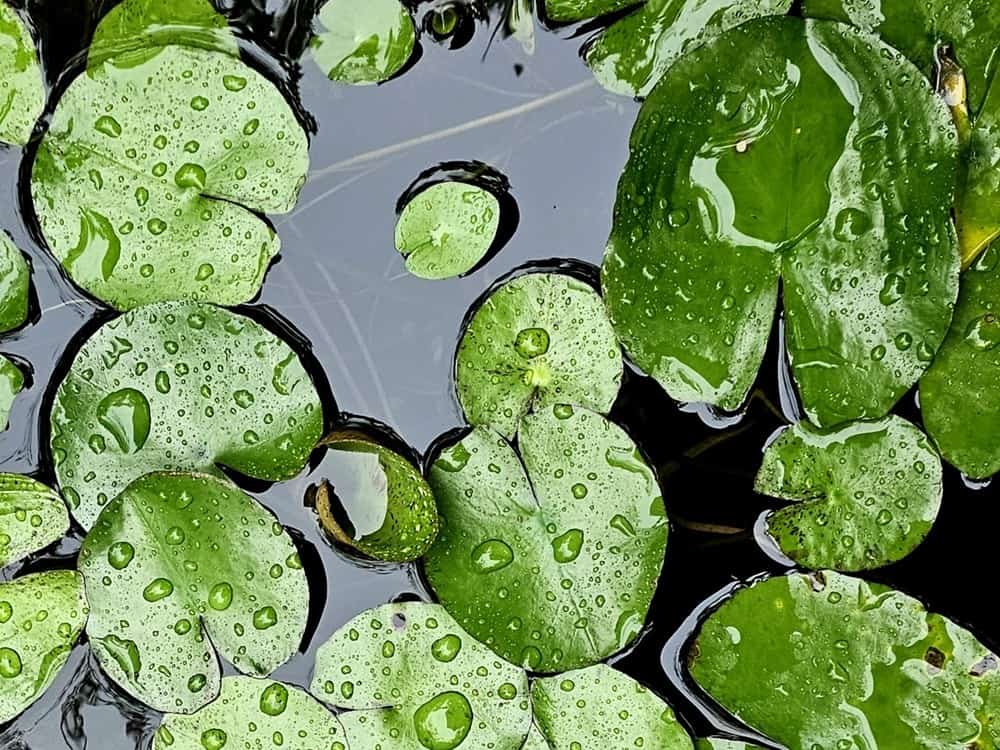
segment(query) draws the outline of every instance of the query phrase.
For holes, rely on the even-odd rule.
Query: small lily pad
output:
[[[20,327],[26,322],[29,310],[29,297],[30,271],[23,255],[4,233],[0,230],[0,333],[5,333]]]
[[[36,122],[44,109],[46,96],[42,75],[31,34],[14,9],[0,0],[0,143],[23,145],[30,139]]]
[[[347,712],[339,714],[351,748],[382,748],[386,750],[443,750],[460,747],[464,750],[520,750],[531,722],[527,674],[499,658],[462,629],[440,605],[415,603],[389,604],[363,613],[345,625],[319,650],[311,688],[313,694]]]
[[[11,720],[37,700],[53,682],[64,665],[87,619],[88,611],[82,578],[76,572],[59,570],[27,575],[10,582],[0,582],[0,725]]]
[[[983,254],[963,276],[959,301],[949,335],[935,361],[920,383],[920,403],[925,425],[947,461],[972,478],[985,479],[1000,471],[1000,317],[1000,247],[994,245]]]
[[[409,11],[397,0],[327,0],[318,17],[324,30],[312,40],[312,50],[315,61],[331,80],[354,85],[364,85],[380,83],[394,76],[408,63],[414,52],[416,41],[416,30]]]
[[[474,185],[455,181],[436,183],[412,197],[403,209],[396,226],[395,237],[396,248],[406,259],[407,269],[416,276],[427,279],[444,279],[467,273],[482,261],[493,244],[500,224],[500,205],[496,197],[488,191]]]
[[[611,748],[654,748],[658,750],[693,750],[692,740],[667,704],[652,692],[629,677],[605,665],[598,665],[535,681],[532,687],[532,701],[535,720],[551,750],[607,750]]]
[[[225,748],[267,748],[287,746],[296,750],[346,750],[343,731],[337,718],[306,692],[294,686],[274,681],[235,676],[223,678],[218,698],[192,715],[166,715],[155,736],[152,750],[221,750]]]
[[[0,568],[17,561],[47,546],[63,537],[69,528],[69,517],[65,504],[57,492],[29,477],[13,474],[0,474]]]
[[[607,414],[618,395],[624,366],[620,350],[600,297],[591,286],[570,276],[556,273],[530,273],[505,282],[480,305],[465,329],[456,354],[455,374],[458,399],[471,425],[486,425],[512,438],[522,417],[532,409],[543,409],[557,403],[573,403]]]
[[[443,450],[428,473],[442,519],[441,533],[424,558],[426,577],[439,600],[465,629],[504,658],[537,672],[556,672],[593,664],[628,646],[642,630],[663,563],[668,531],[663,501],[655,475],[625,432],[594,411],[559,404],[523,418],[518,440],[520,454],[498,433],[482,426]]]
[[[338,541],[374,559],[389,562],[407,562],[419,558],[433,542],[438,532],[439,523],[434,495],[418,468],[394,451],[357,432],[339,432],[326,437],[321,444],[328,449],[319,470],[323,480],[315,489],[315,505],[323,528]],[[346,519],[338,518],[338,511],[346,515]]]
[[[588,19],[618,11],[637,4],[637,0],[544,0],[546,14],[550,20],[560,22],[570,22]]]
[[[0,431],[6,430],[8,426],[10,411],[16,397],[23,389],[25,382],[24,374],[10,359],[0,354]]]
[[[784,554],[803,567],[853,571],[873,569],[905,558],[926,538],[937,516],[943,495],[941,460],[924,433],[901,417],[891,416],[879,421],[853,423],[837,429],[818,429],[803,421],[783,431],[767,448],[754,486],[757,492],[793,502],[768,516],[767,529]]]
[[[271,513],[226,480],[199,474],[150,473],[134,482],[107,506],[83,543],[78,567],[86,580],[92,611],[86,633],[105,672],[127,692],[158,711],[189,713],[212,701],[219,692],[221,676],[218,653],[242,672],[260,677],[268,674],[297,652],[308,616],[309,595],[305,574],[291,538]]]

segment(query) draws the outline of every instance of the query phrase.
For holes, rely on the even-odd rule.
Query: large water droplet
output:
[[[513,562],[514,554],[510,546],[501,540],[495,539],[490,539],[477,546],[472,553],[472,562],[477,571],[481,573],[490,573],[503,569]]]
[[[11,679],[20,675],[22,670],[22,664],[20,656],[18,652],[8,647],[2,647],[0,650],[0,677]]]
[[[226,745],[228,738],[225,732],[222,729],[214,728],[203,732],[200,739],[203,747],[207,750],[221,750]]]
[[[107,558],[110,565],[117,570],[122,570],[127,567],[134,557],[135,552],[134,547],[128,542],[124,541],[120,541],[112,544],[108,549]]]
[[[462,647],[462,642],[460,638],[452,633],[434,641],[431,647],[432,654],[436,660],[446,663],[453,661],[459,653]]]
[[[164,578],[157,578],[147,585],[143,592],[143,598],[147,601],[152,603],[163,599],[170,595],[174,589],[172,582]]]
[[[516,335],[514,347],[518,354],[525,359],[531,359],[547,353],[550,345],[550,340],[548,332],[542,328],[528,328],[520,331]]]
[[[1000,316],[992,313],[988,313],[970,322],[966,330],[965,341],[977,351],[988,351],[1000,344]]]
[[[233,587],[228,583],[224,582],[214,585],[209,593],[208,602],[211,607],[218,611],[223,611],[227,609],[231,606],[233,598]]]
[[[149,435],[151,422],[150,407],[146,397],[136,389],[126,388],[110,394],[101,401],[97,409],[98,422],[113,436],[123,454],[133,454],[142,449]]]
[[[453,750],[463,742],[471,729],[473,717],[471,706],[465,696],[456,692],[444,692],[429,700],[417,709],[413,719],[416,736],[421,745],[428,750]]]
[[[262,693],[260,699],[260,709],[262,713],[271,716],[278,716],[284,712],[287,707],[289,694],[287,688],[279,683],[271,683]]]
[[[560,563],[568,563],[576,560],[581,551],[584,538],[583,532],[578,529],[571,529],[558,537],[552,541],[554,559]]]

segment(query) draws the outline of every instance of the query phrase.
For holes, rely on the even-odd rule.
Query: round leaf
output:
[[[714,700],[758,732],[793,750],[819,748],[962,748],[995,746],[1000,675],[998,659],[967,631],[942,616],[927,612],[919,602],[895,590],[829,571],[812,575],[795,574],[761,581],[739,591],[706,619],[689,657],[691,675]]]
[[[0,0],[0,143],[25,144],[30,138],[37,120],[45,106],[45,89],[31,34],[14,9]]]
[[[10,412],[14,400],[24,387],[24,375],[18,367],[7,357],[0,355],[0,426],[0,431],[7,429]]]
[[[307,582],[293,542],[272,514],[227,481],[205,475],[153,473],[135,481],[105,509],[84,542],[79,564],[86,581],[92,613],[86,632],[104,671],[126,691],[156,710],[189,713],[211,701],[219,692],[221,674],[216,652],[246,674],[267,675],[297,651],[305,628],[309,604]]]
[[[643,106],[632,139],[632,155],[620,182],[614,225],[603,267],[604,296],[616,331],[632,359],[679,401],[705,401],[731,411],[740,407],[755,379],[772,326],[779,279],[783,284],[788,354],[808,417],[821,426],[882,417],[921,375],[945,336],[957,290],[959,261],[950,213],[957,164],[955,131],[947,108],[908,61],[876,39],[839,24],[776,17],[744,23],[676,62]]]
[[[14,474],[0,474],[0,569],[41,549],[63,537],[69,528],[69,518],[65,504],[59,494],[46,486],[28,477]]]
[[[16,329],[26,322],[29,310],[29,295],[30,271],[23,255],[4,233],[0,230],[0,334]]]
[[[222,680],[219,698],[190,716],[167,715],[155,735],[153,750],[221,750],[225,748],[268,748],[286,746],[299,750],[347,750],[339,720],[306,692],[294,686],[268,680],[260,680],[247,677],[228,677]]]
[[[560,22],[568,22],[584,20],[611,13],[635,4],[634,0],[544,0],[546,14],[550,20]]]
[[[312,48],[315,61],[330,79],[346,84],[363,85],[380,83],[392,77],[404,67],[413,54],[416,41],[416,31],[409,11],[397,0],[328,0],[319,13],[319,20],[325,30],[313,39]]]
[[[501,660],[462,629],[441,606],[421,603],[388,604],[363,613],[348,623],[320,648],[310,690],[327,702],[348,711],[339,715],[352,748],[381,748],[385,750],[444,750],[460,747],[464,750],[521,750],[530,722],[527,675],[520,669]]]
[[[287,213],[294,205],[308,169],[307,138],[281,93],[259,74],[232,56],[189,47],[167,46],[133,67],[119,68],[108,62],[99,71],[77,77],[62,96],[33,165],[31,187],[36,212],[48,246],[74,281],[96,297],[122,310],[157,301],[191,298],[229,305],[243,303],[257,294],[269,264],[281,244],[260,213]]]
[[[920,383],[920,403],[925,425],[946,459],[972,478],[984,479],[1000,471],[1000,321],[1000,248],[993,246],[963,275],[961,293],[950,333],[936,360]]]
[[[922,432],[904,419],[892,416],[879,421],[854,423],[834,430],[817,429],[804,421],[784,430],[767,448],[754,486],[757,492],[793,502],[768,516],[767,529],[784,554],[803,567],[853,571],[877,568],[905,558],[926,538],[936,518],[943,498],[941,460]]]
[[[322,432],[323,416],[318,394],[300,361],[289,346],[252,320],[224,309],[197,303],[165,303],[133,311],[104,325],[80,350],[57,393],[51,414],[51,446],[60,487],[77,522],[89,529],[104,506],[133,480],[151,471],[180,469],[219,474],[221,465],[255,478],[273,481],[290,478],[302,469]]]
[[[75,572],[59,570],[29,575],[7,582],[0,582],[0,725],[8,722],[36,701],[52,683],[67,660],[70,652],[86,622],[88,611],[82,578]]]
[[[496,237],[500,221],[500,206],[496,197],[488,191],[471,184],[454,181],[436,183],[416,195],[404,207],[396,226],[395,235],[395,246],[405,258],[407,269],[416,276],[427,279],[443,279],[461,275],[471,270],[485,257]]]
[[[659,750],[693,750],[692,741],[667,704],[647,689],[627,676],[605,665],[596,666],[537,681],[532,685],[532,700],[535,719],[551,750],[606,750],[610,748],[634,748],[647,747]]]
[[[541,409],[557,403],[576,403],[604,414],[610,411],[620,388],[623,366],[620,350],[599,295],[589,285],[561,273],[532,273],[512,279],[495,290],[476,311],[463,334],[456,356],[455,370],[457,397],[471,425],[487,425],[512,438],[523,415],[534,408]]]
[[[476,428],[462,440],[444,449],[428,474],[443,521],[440,536],[425,556],[425,574],[437,597],[463,627],[503,657],[538,672],[554,672],[593,664],[628,646],[642,629],[663,563],[668,528],[657,479],[625,432],[598,414],[580,408],[559,405],[525,417],[519,435],[520,457],[503,437],[487,428]]]

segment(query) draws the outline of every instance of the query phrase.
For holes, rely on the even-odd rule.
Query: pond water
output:
[[[383,422],[420,454],[441,434],[463,424],[451,377],[455,346],[468,309],[499,279],[524,264],[566,259],[599,264],[611,223],[611,210],[638,104],[600,89],[577,55],[583,39],[571,29],[538,31],[534,52],[528,55],[519,41],[495,33],[500,13],[478,23],[469,45],[452,51],[423,35],[421,57],[403,75],[379,87],[333,85],[310,60],[294,62],[308,35],[311,3],[292,0],[230,0],[230,17],[241,33],[245,56],[281,86],[296,104],[311,136],[311,174],[296,211],[275,221],[284,246],[257,300],[246,310],[295,341],[328,399],[329,427],[335,426],[336,410]],[[726,419],[676,405],[651,381],[631,371],[611,416],[634,436],[659,471],[672,529],[665,568],[647,628],[638,643],[614,663],[664,696],[698,734],[726,726],[682,679],[676,667],[699,611],[735,581],[786,569],[754,540],[753,524],[770,503],[751,491],[762,448],[770,435],[796,414],[777,333],[746,412]],[[31,387],[15,401],[10,429],[0,436],[0,468],[52,481],[44,433],[53,389],[77,347],[110,313],[70,284],[36,238],[21,149],[0,149],[0,225],[32,259],[35,315],[31,324],[0,342],[0,350],[31,365]],[[483,267],[464,278],[431,283],[408,274],[392,244],[397,199],[423,171],[452,161],[482,161],[507,176],[520,216],[511,241]],[[944,508],[930,538],[904,562],[866,576],[900,588],[968,627],[995,651],[1000,645],[994,609],[995,536],[1000,525],[1000,488],[971,486],[947,466]],[[301,652],[273,676],[307,687],[316,648],[338,628],[363,610],[402,597],[430,598],[415,567],[366,566],[331,548],[302,497],[316,477],[306,475],[274,487],[247,486],[294,534],[310,578],[313,610]],[[128,698],[104,678],[83,644],[44,698],[0,732],[0,750],[123,750],[148,747],[160,716]],[[87,0],[29,0],[27,11],[39,35],[46,74],[54,92],[76,73],[95,21],[112,3]],[[4,572],[6,578],[29,571],[71,566],[82,536],[77,532],[54,548]],[[912,394],[902,401],[900,412],[917,421]],[[434,3],[413,8],[419,19]]]

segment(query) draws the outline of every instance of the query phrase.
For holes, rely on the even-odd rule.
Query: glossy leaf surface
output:
[[[30,271],[24,257],[3,231],[0,231],[0,333],[5,333],[20,327],[26,322],[29,310]]]
[[[15,10],[5,2],[0,2],[0,143],[23,145],[30,139],[36,121],[41,114],[45,104],[45,90],[31,34]]]
[[[636,4],[635,0],[544,0],[546,14],[551,20],[561,22],[579,21],[615,12]]]
[[[354,85],[365,85],[383,82],[399,72],[411,58],[416,44],[416,31],[409,11],[397,0],[328,0],[319,12],[320,32],[313,40],[312,48],[315,61],[331,80]]]
[[[23,389],[25,382],[24,375],[18,367],[6,356],[0,355],[0,431],[7,430],[11,408],[16,397]]]
[[[0,477],[0,569],[41,549],[63,537],[69,528],[69,516],[62,498],[54,491],[40,482],[25,476],[3,473]]]

